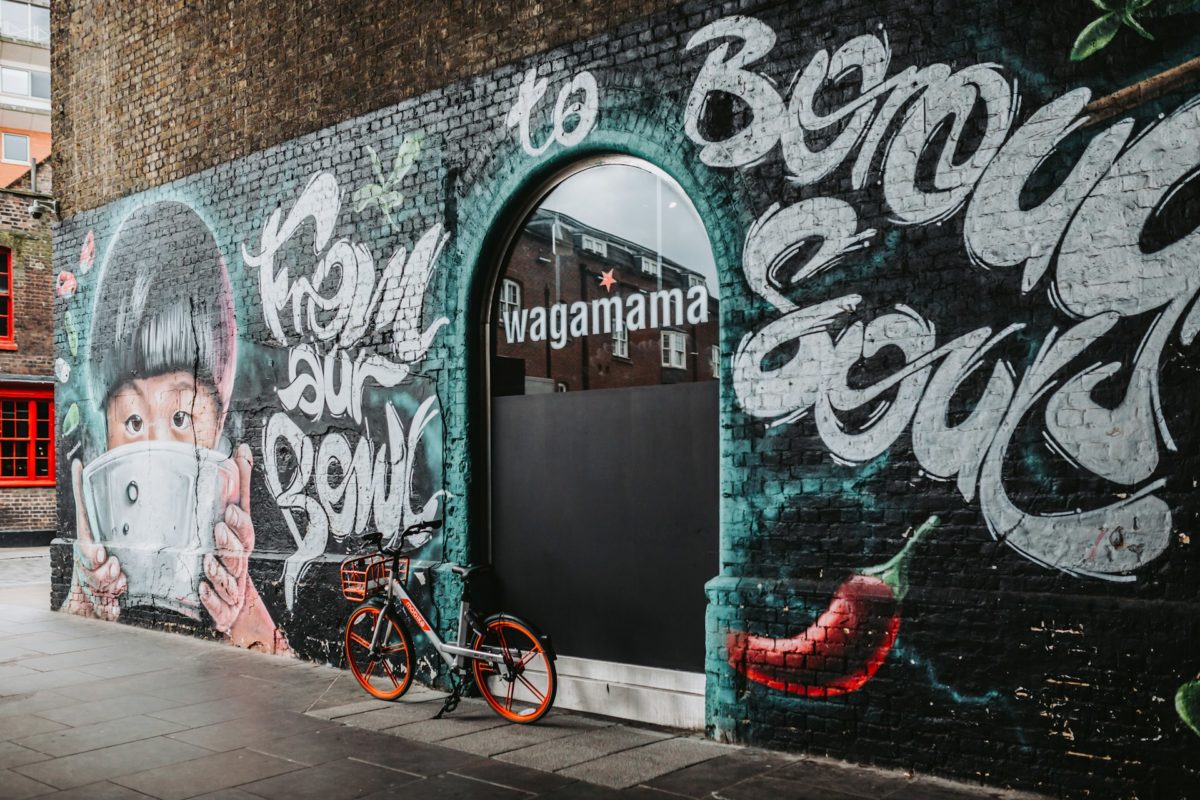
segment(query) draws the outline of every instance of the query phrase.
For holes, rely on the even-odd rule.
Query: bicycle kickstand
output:
[[[444,714],[452,712],[456,709],[460,702],[461,698],[461,683],[456,675],[451,673],[450,681],[451,685],[451,692],[446,698],[442,707],[435,716],[434,719],[441,719]]]

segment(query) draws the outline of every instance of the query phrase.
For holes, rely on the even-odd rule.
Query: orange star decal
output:
[[[612,288],[617,282],[614,276],[614,270],[603,271],[600,283],[600,285],[610,292],[611,292]]]

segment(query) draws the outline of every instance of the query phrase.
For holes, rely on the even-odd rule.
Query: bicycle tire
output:
[[[404,694],[411,684],[413,675],[413,651],[411,639],[402,623],[392,614],[386,611],[377,603],[364,603],[355,609],[347,620],[344,634],[345,656],[352,672],[362,688],[374,697],[383,700],[395,700]],[[380,633],[379,658],[371,659],[370,644],[378,616],[382,613],[387,621]]]
[[[520,724],[531,724],[542,718],[552,708],[558,686],[553,656],[547,652],[537,631],[533,626],[510,614],[496,614],[484,620],[484,631],[474,639],[473,649],[496,652],[507,652],[509,656],[503,665],[478,659],[473,660],[472,667],[476,684],[483,698],[495,713],[508,721]]]

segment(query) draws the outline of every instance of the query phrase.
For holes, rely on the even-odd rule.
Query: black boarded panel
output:
[[[698,672],[704,665],[704,585],[718,570],[718,384],[713,382],[496,398],[493,402],[493,556],[503,607],[528,618],[553,637],[558,654]]]

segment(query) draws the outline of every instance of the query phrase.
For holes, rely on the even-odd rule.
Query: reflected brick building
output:
[[[533,214],[517,238],[498,289],[499,304],[493,316],[497,340],[493,374],[495,394],[528,394],[715,380],[718,373],[718,301],[710,295],[705,277],[697,270],[658,255],[653,248],[585,224],[570,216],[541,208]],[[586,336],[570,335],[571,307],[586,304],[589,324]],[[535,313],[533,309],[546,309],[546,335],[537,336],[528,317],[520,328],[515,325],[516,315]],[[645,301],[644,319],[624,318],[625,325],[616,325],[614,298],[624,313],[640,304],[629,297],[639,293]],[[553,335],[555,305],[559,307],[558,321],[569,329],[564,339]],[[701,287],[704,291],[703,321],[696,321],[700,316],[697,304]]]

